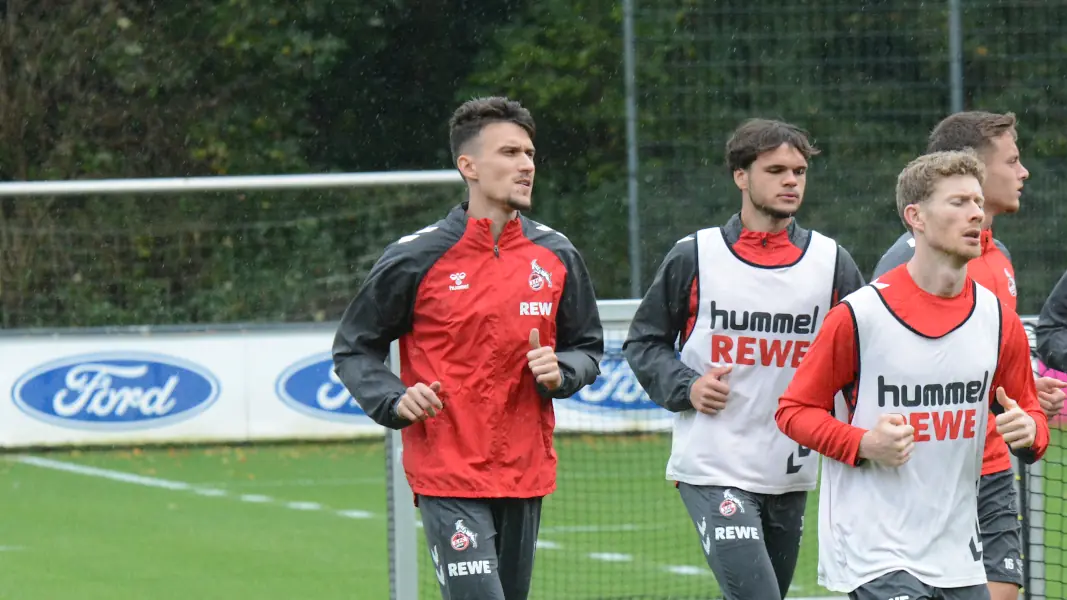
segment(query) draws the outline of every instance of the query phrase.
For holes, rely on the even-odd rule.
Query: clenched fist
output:
[[[530,331],[529,343],[531,349],[527,354],[528,365],[535,377],[536,381],[550,391],[558,389],[562,384],[562,375],[559,368],[558,360],[553,348],[549,346],[541,347],[539,339],[539,331],[535,328]]]
[[[1033,444],[1036,438],[1036,424],[1033,418],[1019,407],[1015,401],[1007,396],[1003,388],[998,386],[996,393],[997,402],[1004,408],[1004,412],[997,416],[995,421],[997,431],[1009,445],[1013,449],[1028,448]]]
[[[418,383],[407,389],[400,399],[397,408],[397,415],[401,418],[413,422],[420,422],[436,416],[439,411],[443,410],[443,404],[437,395],[442,385],[438,382],[433,382],[428,386],[422,383]]]
[[[1051,377],[1040,377],[1035,382],[1037,390],[1037,397],[1040,405],[1046,416],[1050,419],[1060,414],[1063,408],[1066,396],[1063,388],[1067,387],[1067,383]]]
[[[727,399],[730,389],[728,383],[723,379],[732,371],[732,364],[724,367],[720,366],[710,368],[705,375],[694,381],[690,389],[690,400],[693,407],[699,412],[709,415],[714,415],[725,408]]]
[[[884,414],[879,417],[876,427],[865,432],[860,442],[859,453],[860,457],[891,467],[899,467],[907,462],[914,447],[914,429],[901,414]]]

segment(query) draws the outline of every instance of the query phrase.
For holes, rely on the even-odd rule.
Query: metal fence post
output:
[[[634,14],[633,0],[623,0],[624,56],[627,152],[628,188],[628,215],[630,278],[630,298],[639,298],[643,296],[641,282],[641,268],[640,231],[638,207],[638,179],[637,134],[636,123],[637,119],[636,96]]]
[[[963,111],[964,107],[962,40],[962,25],[960,0],[949,0],[949,22],[948,20],[950,87],[951,91],[950,104],[950,112],[955,113]]]
[[[403,450],[400,431],[388,429],[385,436],[387,490],[389,571],[390,581],[390,600],[417,600],[419,579],[416,516],[412,493],[405,476],[402,457]],[[399,376],[400,371],[399,344],[395,340],[391,345],[390,364],[392,371]]]

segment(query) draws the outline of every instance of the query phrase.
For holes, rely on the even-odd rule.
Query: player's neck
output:
[[[467,215],[475,220],[486,219],[491,220],[491,232],[494,240],[498,239],[507,223],[517,217],[518,212],[500,204],[491,201],[475,189],[470,189],[468,197]]]
[[[987,230],[991,229],[995,218],[1001,214],[1001,211],[997,205],[987,199],[987,200],[983,208],[984,214],[984,218],[981,226],[982,230]]]
[[[960,264],[959,259],[942,252],[935,250],[924,243],[917,243],[914,256],[908,263],[906,267],[912,279],[918,287],[929,294],[945,298],[953,298],[962,293],[967,274],[967,263]]]
[[[784,219],[776,218],[758,209],[749,201],[743,202],[740,216],[741,222],[744,229],[752,232],[767,233],[777,233],[783,231],[792,223],[792,217],[788,217]]]

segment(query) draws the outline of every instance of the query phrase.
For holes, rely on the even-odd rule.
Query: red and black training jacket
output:
[[[404,467],[413,493],[434,496],[478,498],[543,496],[555,490],[557,459],[552,440],[555,422],[552,398],[568,398],[597,378],[603,351],[603,335],[593,285],[580,254],[563,234],[522,216],[508,222],[497,240],[493,239],[490,220],[468,218],[466,202],[452,209],[443,220],[389,244],[342,317],[333,348],[335,372],[369,417],[387,428],[402,429]],[[411,423],[396,416],[395,405],[409,385],[439,381],[444,411],[423,422]],[[552,393],[536,383],[527,361],[530,331],[538,328],[541,345],[555,348],[564,382]],[[398,379],[385,364],[391,341],[400,339],[401,374]]]

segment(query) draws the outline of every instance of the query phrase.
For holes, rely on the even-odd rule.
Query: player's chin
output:
[[[985,207],[986,212],[992,212],[995,214],[1011,214],[1020,211],[1021,191],[1016,190],[1011,192],[999,193],[987,199]]]
[[[772,207],[769,214],[778,219],[786,219],[794,217],[799,210],[800,205],[799,202],[795,204],[781,205]]]
[[[529,211],[532,207],[532,202],[530,196],[513,195],[508,198],[507,203],[508,207],[513,210],[524,211]]]
[[[957,248],[955,254],[966,261],[972,260],[981,256],[981,246],[965,243]]]
[[[771,210],[784,215],[793,216],[797,213],[803,201],[800,196],[795,196],[781,195],[774,198],[774,200],[770,205]]]

